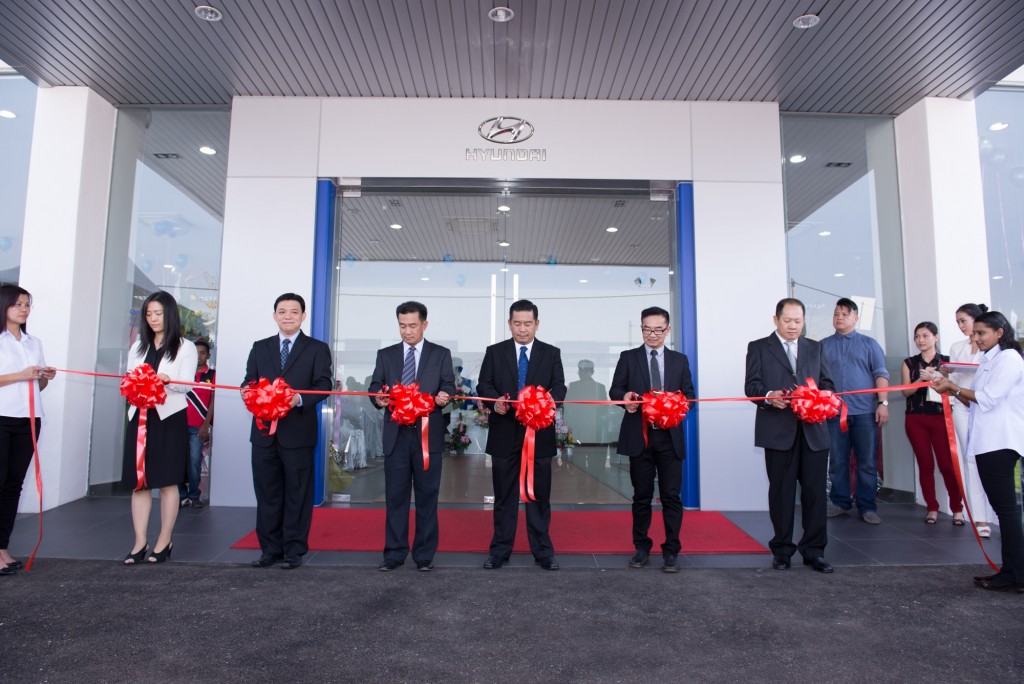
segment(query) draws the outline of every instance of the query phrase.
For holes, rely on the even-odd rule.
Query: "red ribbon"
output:
[[[819,390],[812,378],[807,378],[806,385],[795,388],[788,396],[791,408],[796,416],[802,421],[813,424],[823,422],[839,414],[843,403],[836,394],[828,390]]]
[[[243,401],[246,407],[254,416],[258,429],[263,430],[268,426],[264,421],[269,421],[269,431],[267,435],[275,435],[278,421],[291,411],[293,398],[296,393],[290,387],[283,378],[278,377],[272,383],[265,378],[260,378],[256,381],[251,382],[242,392]]]
[[[642,427],[645,449],[648,444],[647,427],[649,423],[661,429],[671,429],[682,423],[689,409],[689,401],[680,391],[670,392],[654,391],[643,394],[643,403],[642,412],[643,418]]]
[[[148,363],[143,363],[132,370],[123,377],[120,388],[120,392],[132,406],[137,408],[139,418],[137,428],[136,453],[136,466],[137,484],[134,491],[138,491],[146,488],[145,463],[146,439],[147,431],[146,427],[148,410],[164,403],[167,397],[165,385]]]
[[[950,452],[956,477],[965,509],[977,542],[986,561],[997,573],[1001,571],[1000,567],[996,565],[987,553],[976,526],[968,503],[965,486],[961,469],[950,401],[948,392],[942,395],[943,412]]]
[[[524,502],[536,501],[534,493],[534,478],[536,430],[545,429],[554,423],[556,410],[555,403],[550,393],[541,386],[531,385],[523,388],[518,395],[515,418],[527,427],[523,445],[520,476],[520,495]]]
[[[43,486],[36,428],[36,421],[34,395],[34,381],[28,381],[30,424],[30,430],[33,448],[33,458],[37,492],[39,503],[39,531],[36,544],[25,566],[26,573],[31,569],[38,550],[41,544],[43,533]]]
[[[389,401],[388,406],[391,411],[391,419],[399,425],[410,426],[415,424],[418,418],[422,418],[420,432],[423,463],[423,470],[428,471],[430,462],[429,453],[429,414],[434,410],[435,404],[434,397],[426,393],[420,392],[418,383],[414,382],[407,385],[397,384],[392,387],[388,394]]]

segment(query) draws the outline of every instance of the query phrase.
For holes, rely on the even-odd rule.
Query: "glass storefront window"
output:
[[[19,279],[26,198],[33,131],[37,87],[24,77],[2,75],[0,79],[0,283],[17,283]]]
[[[176,298],[187,338],[194,340],[201,337],[212,342],[212,366],[216,367],[216,338],[227,149],[230,112],[221,110],[210,111],[122,109],[118,114],[102,296],[97,372],[123,374],[129,348],[139,334],[142,300],[159,288]],[[97,381],[92,424],[106,428],[93,431],[90,455],[90,494],[119,493],[126,407],[116,382]],[[207,482],[201,486],[204,498],[210,493]]]
[[[458,383],[465,394],[473,395],[486,346],[508,338],[508,307],[519,298],[530,299],[540,308],[538,338],[560,347],[569,399],[605,399],[619,352],[641,344],[639,312],[650,305],[672,310],[674,201],[651,201],[649,190],[576,193],[559,190],[506,193],[499,187],[489,192],[402,193],[369,191],[365,180],[361,198],[344,197],[338,202],[333,350],[339,387],[364,392],[373,371],[377,350],[400,341],[394,307],[406,300],[422,301],[429,309],[427,339],[451,349]],[[555,464],[552,503],[628,503],[631,492],[626,461],[614,454],[621,412],[605,406],[565,406],[558,417],[566,444]],[[324,423],[328,445],[327,501],[383,502],[383,465],[380,434],[383,416],[365,397],[340,397],[326,406]],[[471,443],[446,453],[441,492],[442,503],[481,503],[492,493],[486,442],[486,417],[471,401],[448,414],[449,427],[463,423]]]
[[[1024,223],[1024,89],[1010,90],[991,90],[978,97],[975,102],[978,126],[989,262],[991,300],[990,307],[1005,314],[1016,329],[1018,335],[1024,333],[1024,323],[1021,319],[1024,309],[1024,234],[1021,228]]]

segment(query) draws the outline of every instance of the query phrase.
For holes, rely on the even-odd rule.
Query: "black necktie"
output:
[[[652,349],[650,353],[651,357],[650,365],[651,383],[651,390],[658,390],[662,389],[662,381],[658,358],[657,351]]]
[[[409,347],[404,363],[402,377],[402,384],[407,386],[415,381],[416,372],[415,361],[415,347]]]
[[[284,369],[289,353],[291,342],[291,340],[286,338],[282,341],[281,348],[281,366],[282,370]]]

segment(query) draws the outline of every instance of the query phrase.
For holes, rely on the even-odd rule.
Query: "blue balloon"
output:
[[[161,220],[155,222],[153,225],[154,233],[158,236],[171,234],[174,229],[174,225],[171,221]]]
[[[151,259],[144,259],[141,264],[140,267],[143,272],[148,273],[152,270],[154,264]]]
[[[183,253],[178,253],[175,259],[175,263],[178,268],[183,268],[188,262],[188,255]]]
[[[4,236],[0,238],[0,251],[7,251],[13,246],[13,242],[12,237]]]
[[[455,280],[458,287],[462,287],[466,284],[466,279],[465,275],[461,273],[457,275]]]

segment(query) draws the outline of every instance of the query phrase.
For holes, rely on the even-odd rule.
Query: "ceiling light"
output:
[[[509,270],[510,269],[506,266],[508,265],[503,265],[500,269],[501,272],[508,272]]]
[[[194,12],[197,17],[205,21],[212,22],[219,22],[223,17],[223,13],[216,8],[208,5],[200,5],[195,7]]]
[[[834,273],[834,277],[839,278],[846,276],[844,275],[846,274],[839,272],[841,273]]]
[[[497,242],[498,245],[502,247],[506,247],[510,246],[510,244],[507,240],[503,239]]]
[[[403,225],[396,223],[392,223],[389,227],[396,230],[402,229]]]
[[[673,270],[669,270],[668,273],[669,276],[674,275],[674,271]]]
[[[826,237],[831,235],[831,231],[825,230],[818,232],[818,236]]]
[[[1009,124],[1004,122],[995,122],[988,127],[990,131],[1000,131],[1005,129],[1009,127]]]
[[[609,226],[611,227],[606,228],[606,232],[613,233],[618,232],[618,228],[613,226]]]
[[[820,21],[820,16],[813,14],[806,14],[798,17],[792,22],[793,26],[798,29],[808,29],[817,25]]]
[[[510,211],[510,207],[506,205],[501,205],[496,209],[500,212],[508,212]]]
[[[1005,277],[1001,275],[997,275],[992,277],[992,280],[1001,280]]]
[[[795,154],[789,158],[790,163],[798,164],[806,161],[807,157],[801,154]]]
[[[579,283],[581,283],[585,284],[589,281],[586,279],[579,279]]]
[[[13,112],[9,110],[3,109],[5,110],[0,110],[0,117],[10,119],[14,119],[17,115]]]
[[[590,261],[595,263],[600,261],[600,257],[596,256],[590,259]]]
[[[198,148],[201,153],[205,155],[214,155],[218,152],[214,148],[207,146],[202,146]]]
[[[514,18],[514,12],[508,7],[499,6],[492,9],[488,12],[488,18],[495,23],[506,23],[510,21]]]
[[[165,264],[162,266],[166,269],[170,269],[173,270],[174,268],[175,267],[171,264]]]
[[[431,279],[428,277],[424,276],[419,278],[421,279],[419,280],[424,281],[428,281]]]

